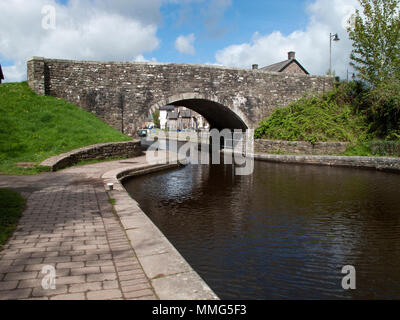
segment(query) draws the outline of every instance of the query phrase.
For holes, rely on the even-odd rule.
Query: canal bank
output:
[[[123,185],[123,181],[131,178],[164,171],[170,169],[175,169],[181,166],[179,163],[184,161],[183,157],[178,158],[175,153],[172,157],[170,153],[169,164],[148,165],[140,167],[119,169],[112,170],[104,174],[102,178],[106,186],[113,185],[112,190],[108,191],[109,198],[115,200],[114,209],[143,269],[150,281],[158,297],[162,300],[218,300],[217,296],[191,266],[187,262],[178,251],[142,210],[137,202],[128,194]]]
[[[256,264],[261,245],[274,248],[265,255],[277,264],[281,264],[278,258],[283,255],[301,269],[300,256],[287,257],[289,244],[272,244],[256,234],[264,228],[272,235],[276,235],[275,229],[283,230],[283,237],[289,233],[299,234],[298,225],[288,230],[287,221],[296,221],[306,225],[302,212],[282,214],[289,219],[276,226],[265,225],[265,217],[249,212],[243,204],[259,203],[261,199],[253,198],[255,190],[252,180],[275,181],[282,187],[281,176],[286,174],[293,181],[305,181],[303,189],[319,180],[321,184],[313,190],[341,190],[345,192],[335,203],[367,204],[363,211],[367,218],[358,212],[359,207],[345,208],[330,207],[329,212],[337,214],[344,225],[333,225],[334,230],[318,230],[319,233],[335,239],[345,236],[343,241],[323,243],[320,252],[304,252],[304,247],[297,248],[302,255],[315,258],[326,250],[343,263],[351,263],[340,251],[349,252],[344,242],[357,249],[364,241],[380,244],[370,252],[361,254],[376,259],[378,247],[385,265],[376,260],[368,262],[379,266],[373,277],[396,278],[398,274],[391,268],[400,262],[392,260],[400,255],[393,243],[397,243],[398,225],[393,214],[400,204],[393,202],[393,182],[383,187],[384,179],[381,172],[360,174],[357,168],[340,173],[341,168],[327,168],[320,174],[315,174],[321,167],[271,163],[268,176],[261,178],[257,172],[253,177],[243,178],[234,176],[232,167],[224,166],[222,171],[214,166],[199,166],[190,174],[186,171],[194,166],[178,169],[177,165],[148,164],[144,156],[131,159],[70,168],[58,172],[29,177],[2,177],[0,185],[18,190],[28,198],[28,208],[16,233],[0,255],[0,296],[4,299],[216,299],[216,293],[201,279],[205,279],[222,299],[254,299],[258,295],[247,290],[264,288],[263,281],[275,277],[277,282],[273,281],[264,286],[272,290],[259,293],[261,298],[292,298],[287,287],[282,293],[276,290],[284,283],[306,282],[308,291],[316,290],[305,278],[284,277],[271,267]],[[152,196],[140,209],[137,201],[132,200],[120,186],[119,179],[124,180],[133,175],[140,182],[170,174],[171,178],[149,189]],[[40,287],[41,276],[38,270],[45,264],[54,264],[60,271],[60,281],[57,291],[44,292]],[[337,260],[331,260],[329,266],[332,274],[319,270],[314,261],[304,273],[316,282],[323,278],[338,281]],[[157,209],[166,220],[171,220],[172,230],[164,230],[149,220],[147,213],[154,219],[151,212],[144,209],[150,204],[161,204]],[[290,186],[289,190],[280,189],[272,198],[287,201],[271,211],[285,208],[294,199],[299,200],[299,191]],[[200,235],[194,228],[199,221],[211,232],[221,229],[226,231],[222,239],[213,239],[208,235],[199,237],[200,244],[193,244],[193,238]],[[215,267],[208,264],[211,260],[208,253],[222,245],[237,255],[232,259],[218,253],[217,260],[223,265]],[[292,289],[312,298],[332,297],[332,284],[320,295],[311,295],[300,288]],[[377,290],[377,296],[388,298],[396,296],[386,283]],[[367,194],[378,202],[368,203],[369,199],[348,199],[347,193]],[[189,234],[192,238],[182,240],[192,247],[182,248],[174,244],[175,238]],[[256,263],[247,270],[231,269],[229,267],[245,265],[247,259]],[[248,236],[237,232],[259,225],[257,231]],[[252,284],[239,284],[243,276],[257,281]],[[317,245],[308,238],[316,235],[309,234],[304,245],[313,248]],[[200,266],[187,257],[188,252],[200,259]],[[189,210],[187,218],[175,210],[180,207]],[[107,194],[104,189],[111,181],[116,188]],[[262,190],[269,193],[277,187],[264,185]],[[334,298],[343,298],[338,289],[334,288]],[[199,188],[198,181],[209,181],[205,188]],[[361,279],[366,279],[371,275],[362,270]],[[239,240],[229,249],[229,239]],[[291,239],[291,244],[295,249],[299,239]],[[324,223],[319,219],[316,225],[309,226],[310,230]],[[330,177],[331,182],[322,181],[319,176]],[[213,201],[201,197],[208,194],[213,196]],[[368,231],[365,239],[359,239],[364,230]],[[263,213],[263,206],[255,209],[255,213]],[[344,185],[332,185],[336,181],[345,181]],[[365,208],[375,208],[371,216]],[[323,221],[335,221],[329,215]],[[204,277],[204,267],[211,278]],[[115,204],[116,216],[109,201]],[[247,220],[252,223],[245,225],[239,224]],[[167,213],[178,219],[175,223]],[[140,192],[131,195],[136,199]],[[204,221],[199,217],[208,214]],[[275,162],[280,159],[270,155]],[[220,182],[229,182],[221,187]],[[356,176],[348,174],[354,170]],[[256,167],[262,163],[256,160]],[[301,200],[300,209],[305,204]],[[364,226],[356,225],[361,221]],[[157,189],[161,185],[166,189]],[[336,247],[338,252],[331,250]]]
[[[257,147],[255,152],[247,155],[255,160],[279,163],[314,165],[340,167],[348,167],[370,169],[381,171],[394,172],[400,173],[400,157],[366,156],[349,156],[331,155],[327,151],[337,149],[345,150],[347,143],[321,143],[320,151],[325,151],[327,153],[315,154],[308,153],[300,154],[276,154],[259,151]],[[210,137],[209,135],[203,135],[199,138],[196,138],[197,133],[169,133],[164,137],[155,135],[151,135],[141,140],[142,145],[146,148],[159,138],[161,143],[159,147],[163,149],[173,148],[172,152],[179,152],[179,148],[186,142],[198,144],[198,149],[201,150],[201,144],[208,145]],[[256,140],[255,143],[258,147],[264,143],[271,143],[274,141],[260,140]],[[229,149],[223,149],[222,152],[232,153],[233,151]],[[284,143],[284,141],[275,141],[277,145]],[[296,150],[297,147],[290,146],[289,150]],[[303,149],[312,150],[308,145]],[[189,135],[185,138],[185,134]],[[176,146],[173,142],[177,142]],[[207,151],[207,147],[203,149]]]
[[[137,220],[126,219],[131,210],[130,203],[125,207],[116,194],[107,194],[106,185],[113,175],[122,172],[136,173],[167,169],[172,166],[148,163],[146,156],[129,159],[74,167],[55,172],[31,176],[1,176],[0,187],[9,188],[21,193],[27,200],[27,206],[15,232],[0,252],[0,300],[15,300],[19,299],[40,300],[88,300],[141,299],[147,300],[160,299],[217,299],[217,297],[168,242],[145,218],[144,213],[139,220],[137,211],[133,214]],[[148,262],[164,252],[168,248],[169,266],[174,267],[153,276],[149,271],[154,264]],[[53,266],[56,271],[56,290],[44,290],[41,285],[44,274],[40,272],[44,266]],[[151,247],[151,243],[146,246],[140,242],[146,232],[150,232],[158,244],[150,254],[145,254]],[[129,224],[127,233],[123,227],[120,218]],[[148,259],[141,264],[144,255]],[[113,208],[112,204],[116,205],[118,212]],[[175,270],[177,274],[170,274]]]
[[[255,160],[278,163],[296,164],[313,165],[337,167],[359,168],[398,173],[400,173],[400,158],[390,157],[372,157],[350,156],[329,156],[307,155],[278,155],[262,153],[255,153],[253,156]]]

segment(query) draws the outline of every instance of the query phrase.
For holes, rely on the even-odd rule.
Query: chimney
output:
[[[252,67],[253,70],[257,70],[259,66],[257,65],[259,64],[253,64]]]
[[[288,59],[291,60],[295,59],[295,52],[294,51],[290,51],[289,53],[288,51]]]

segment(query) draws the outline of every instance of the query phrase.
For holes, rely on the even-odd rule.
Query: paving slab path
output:
[[[16,231],[0,253],[0,300],[19,299],[84,300],[139,299],[159,299],[147,277],[118,218],[114,213],[101,178],[103,174],[116,168],[140,167],[146,164],[146,156],[136,158],[120,161],[106,162],[69,168],[59,172],[42,174],[34,176],[8,176],[0,175],[0,188],[9,188],[20,192],[27,200],[27,205]],[[41,283],[48,274],[42,273],[43,266],[53,266],[56,271],[56,290],[44,290]]]

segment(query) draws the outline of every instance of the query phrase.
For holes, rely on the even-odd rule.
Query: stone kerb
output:
[[[140,208],[137,202],[131,198],[123,186],[120,180],[132,175],[146,174],[151,172],[163,170],[179,166],[176,160],[170,159],[170,163],[166,164],[150,164],[146,166],[120,169],[113,170],[106,173],[102,176],[105,185],[113,183],[113,190],[108,192],[110,198],[115,199],[114,209],[121,222],[122,226],[128,237],[139,261],[146,275],[150,280],[153,287],[158,297],[162,300],[218,300],[219,298],[205,282],[192,268],[169,241]]]
[[[66,153],[51,157],[43,161],[39,166],[50,168],[51,171],[56,171],[85,160],[103,160],[109,158],[126,157],[130,158],[139,156],[142,154],[141,147],[141,142],[137,140],[132,141],[107,143],[98,144],[74,150]]]
[[[280,155],[256,153],[253,157],[257,160],[270,162],[285,163],[296,164],[319,165],[327,166],[348,167],[370,169],[375,169],[381,171],[400,173],[400,158],[384,157],[372,157],[350,156],[330,156],[326,155],[322,156],[310,155]]]

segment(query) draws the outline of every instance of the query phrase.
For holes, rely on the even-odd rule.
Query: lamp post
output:
[[[332,75],[332,40],[336,42],[340,41],[340,39],[337,33],[335,34],[330,33],[330,60],[329,75]]]

